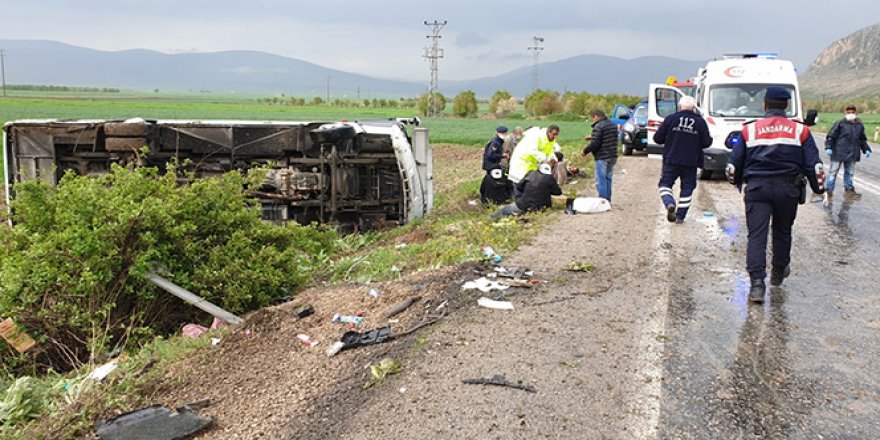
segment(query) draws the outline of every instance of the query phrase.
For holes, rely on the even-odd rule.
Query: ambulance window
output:
[[[657,89],[655,92],[655,111],[660,117],[664,118],[678,111],[678,101],[680,97],[680,94],[670,89]]]
[[[773,84],[726,84],[713,86],[709,90],[709,114],[712,116],[746,118],[753,117],[760,117],[764,116],[763,102],[766,89]],[[795,116],[797,106],[795,88],[790,85],[780,85],[788,90],[794,98],[789,102],[789,106],[786,110],[786,115],[790,117]]]

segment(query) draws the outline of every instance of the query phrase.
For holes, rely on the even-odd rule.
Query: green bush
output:
[[[499,103],[509,100],[513,96],[506,90],[500,90],[495,92],[490,99],[488,106],[489,113],[498,115],[499,111]]]
[[[538,89],[527,96],[524,101],[524,107],[528,113],[534,116],[544,116],[561,112],[562,106],[558,92],[547,90]]]
[[[153,287],[144,276],[159,267],[171,281],[236,314],[268,304],[274,298],[286,295],[308,282],[314,268],[325,263],[340,244],[336,231],[293,225],[278,226],[262,222],[256,204],[245,195],[246,178],[236,173],[179,185],[175,171],[160,176],[155,168],[131,170],[116,166],[111,173],[95,179],[67,174],[55,188],[35,180],[16,185],[13,205],[15,226],[0,229],[0,316],[11,316],[37,339],[42,349],[36,355],[4,356],[3,368],[21,373],[22,368],[68,370],[108,350],[126,346],[131,340],[177,330],[181,324],[203,317],[198,310]]]
[[[453,101],[453,114],[459,117],[465,118],[472,117],[476,117],[478,108],[475,94],[471,91],[464,91],[456,95]]]
[[[426,93],[420,96],[417,104],[419,112],[423,115],[428,116],[441,114],[446,106],[446,98],[442,93],[436,92],[434,95],[433,108],[429,108],[430,104],[430,93]]]

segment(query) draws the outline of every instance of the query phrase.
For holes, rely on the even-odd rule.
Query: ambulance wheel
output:
[[[631,156],[633,153],[633,148],[630,146],[626,144],[623,144],[622,149],[622,151],[623,155],[627,156]]]

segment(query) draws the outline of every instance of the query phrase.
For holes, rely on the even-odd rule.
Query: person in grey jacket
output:
[[[872,151],[867,141],[864,125],[857,116],[857,108],[853,105],[847,105],[845,112],[845,118],[836,122],[826,136],[825,147],[831,160],[830,171],[827,177],[825,196],[826,205],[831,203],[838,173],[842,165],[844,169],[844,180],[845,194],[858,195],[855,190],[853,182],[855,163],[860,161],[862,152],[866,154],[866,158],[870,158]]]

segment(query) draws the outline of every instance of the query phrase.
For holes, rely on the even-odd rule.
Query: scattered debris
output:
[[[211,338],[211,344],[212,346],[216,346],[220,344],[221,340],[220,338]]]
[[[462,381],[463,383],[468,384],[491,385],[507,387],[521,390],[532,393],[536,393],[537,391],[533,386],[524,384],[520,381],[513,383],[509,381],[502,375],[495,374],[492,378],[486,379],[479,378],[477,379],[467,379]]]
[[[185,325],[184,325],[181,332],[183,336],[187,337],[191,339],[196,339],[210,330],[208,328],[198,324],[190,323]]]
[[[490,299],[485,297],[478,298],[478,305],[482,307],[500,310],[514,310],[513,304],[508,301],[498,301]]]
[[[415,296],[402,301],[397,304],[388,311],[385,316],[386,318],[390,318],[404,311],[410,307],[422,298],[418,296]]]
[[[175,412],[169,408],[159,405],[148,406],[110,419],[96,421],[96,435],[103,440],[174,440],[186,438],[206,428],[212,424],[214,418],[198,416],[188,405],[183,405]]]
[[[492,268],[499,278],[500,277],[518,279],[530,279],[534,276],[534,272],[528,268],[510,267],[505,267],[500,266]]]
[[[477,206],[478,204],[479,203],[475,200],[469,200],[468,203],[468,205],[473,206]]]
[[[369,381],[364,384],[362,388],[367,389],[375,385],[382,383],[387,376],[397,374],[403,371],[403,366],[396,360],[389,358],[385,358],[378,363],[370,365],[370,369],[372,377]]]
[[[36,342],[30,335],[25,332],[20,330],[12,318],[8,318],[0,322],[0,336],[10,345],[16,349],[19,353],[23,353],[29,350],[35,346]]]
[[[243,319],[188,291],[166,279],[152,272],[147,274],[147,279],[155,285],[188,303],[206,312],[231,324],[236,325],[244,323]]]
[[[502,284],[496,281],[491,281],[485,277],[482,277],[475,280],[467,282],[463,285],[463,289],[468,290],[477,289],[484,293],[487,293],[493,290],[507,290],[510,286]]]
[[[502,261],[502,257],[498,254],[495,251],[491,246],[483,246],[481,249],[483,256],[487,259],[495,263],[499,263]]]
[[[386,341],[392,339],[391,327],[382,327],[362,333],[354,331],[349,331],[343,334],[340,340],[332,345],[327,351],[327,356],[332,356],[343,350],[353,348],[381,343]]]
[[[340,341],[336,341],[327,349],[326,353],[328,357],[331,357],[335,355],[343,349],[345,345],[344,342]]]
[[[374,289],[370,289],[368,292],[368,296],[372,297],[373,298],[377,298],[380,296],[380,292],[378,290]]]
[[[364,318],[363,316],[359,316],[343,315],[335,314],[332,319],[332,323],[343,323],[352,324],[356,326],[361,324]]]
[[[302,319],[311,315],[314,314],[314,310],[313,306],[309,305],[300,309],[294,313],[294,316],[298,319]]]
[[[596,266],[589,262],[571,262],[566,268],[567,271],[584,272],[590,273],[596,270]]]
[[[847,261],[841,260],[836,260],[835,263],[841,265],[848,265],[849,263]]]
[[[100,382],[108,376],[114,371],[118,368],[118,363],[125,358],[117,358],[96,368],[90,372],[87,378],[95,381]]]
[[[398,249],[402,249],[406,247],[408,245],[405,243],[400,243],[394,246],[396,247],[394,248]]]
[[[531,288],[540,283],[540,281],[538,280],[514,279],[511,279],[504,282],[509,284],[513,287],[520,287]]]
[[[305,334],[297,334],[296,337],[302,344],[313,348],[319,344],[319,341],[313,340],[312,341],[311,337]]]
[[[294,299],[294,297],[289,295],[285,295],[287,296],[282,296],[274,299],[271,303],[273,305],[279,305],[290,301]]]

